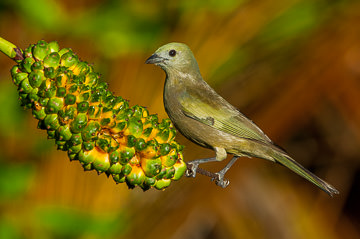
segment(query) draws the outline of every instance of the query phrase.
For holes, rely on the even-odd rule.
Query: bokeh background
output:
[[[13,62],[3,55],[0,59],[0,238],[91,238],[200,238],[323,238],[334,239],[360,238],[360,26],[360,2],[356,0],[269,0],[149,1],[141,0],[127,1],[105,0],[0,0],[0,36],[23,48],[42,39],[48,41],[57,40],[61,47],[71,47],[82,59],[92,63],[115,94],[130,100],[130,104],[147,106],[151,113],[158,113],[161,119],[167,117],[162,104],[162,92],[165,74],[159,68],[143,63],[159,46],[172,41],[185,42],[192,48],[204,77],[220,94],[257,123],[275,142],[283,147],[299,162],[338,188],[341,194],[332,198],[308,182],[283,167],[263,160],[245,158],[236,162],[227,175],[231,182],[227,189],[218,188],[208,177],[182,178],[164,191],[151,190],[144,193],[140,189],[128,190],[126,185],[117,185],[103,174],[99,176],[94,172],[83,172],[79,162],[69,162],[65,152],[57,151],[53,141],[46,140],[46,132],[38,131],[36,120],[19,106],[16,89],[12,84],[9,71]],[[177,140],[185,146],[185,160],[211,156],[213,152],[196,146],[178,134]],[[203,167],[213,171],[221,169],[225,163],[212,163]]]

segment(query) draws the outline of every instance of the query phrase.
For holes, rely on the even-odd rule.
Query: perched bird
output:
[[[163,96],[165,109],[169,117],[177,129],[188,139],[201,146],[215,150],[216,156],[212,158],[199,159],[188,162],[191,166],[186,173],[186,175],[195,177],[199,164],[214,161],[221,161],[227,158],[227,154],[233,154],[233,158],[229,162],[222,170],[216,173],[217,177],[215,181],[218,186],[225,187],[228,185],[228,181],[224,180],[224,175],[239,157],[245,156],[266,159],[283,165],[313,183],[331,196],[339,193],[335,188],[306,169],[293,159],[283,150],[277,146],[263,133],[261,129],[245,116],[237,109],[219,95],[203,80],[196,60],[192,52],[188,46],[182,43],[170,43],[161,47],[151,56],[146,61],[147,64],[154,64],[162,68],[166,74]]]

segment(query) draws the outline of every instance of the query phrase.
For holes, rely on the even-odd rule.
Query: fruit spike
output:
[[[99,173],[105,173],[112,176],[116,183],[126,183],[130,189],[138,186],[145,190],[150,188],[163,189],[169,186],[172,180],[180,180],[186,169],[186,165],[183,159],[182,151],[183,147],[174,140],[176,131],[169,119],[163,119],[160,124],[156,115],[149,115],[148,110],[140,106],[129,107],[128,102],[122,98],[114,96],[108,89],[107,83],[100,82],[100,75],[93,71],[92,66],[81,60],[68,48],[60,49],[56,41],[48,43],[42,40],[22,51],[0,37],[0,50],[18,63],[11,70],[13,82],[18,87],[19,97],[22,106],[32,110],[33,117],[39,120],[38,128],[46,130],[50,139],[54,139],[59,150],[67,151],[70,160],[78,160],[85,170],[95,170]]]

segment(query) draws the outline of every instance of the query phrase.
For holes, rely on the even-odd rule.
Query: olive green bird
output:
[[[255,157],[269,160],[281,164],[313,183],[331,196],[339,193],[335,188],[306,169],[293,159],[283,150],[277,146],[250,120],[237,109],[219,95],[203,80],[196,60],[191,50],[187,45],[180,43],[170,43],[161,47],[151,56],[146,61],[147,64],[154,64],[161,67],[165,71],[166,75],[163,96],[165,110],[177,129],[187,138],[199,145],[208,148],[212,149],[216,152],[216,157],[195,160],[188,162],[189,168],[185,175],[195,177],[199,164],[214,161],[221,161],[227,158],[227,154],[233,154],[234,156],[222,170],[216,173],[217,177],[215,180],[216,184],[224,188],[230,183],[223,178],[225,174],[240,156]]]

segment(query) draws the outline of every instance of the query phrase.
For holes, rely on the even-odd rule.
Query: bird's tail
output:
[[[331,196],[335,194],[339,194],[339,191],[336,189],[331,185],[320,178],[305,168],[289,156],[279,152],[276,152],[276,156],[274,158],[276,162],[288,168],[299,175],[303,177],[317,186]]]

